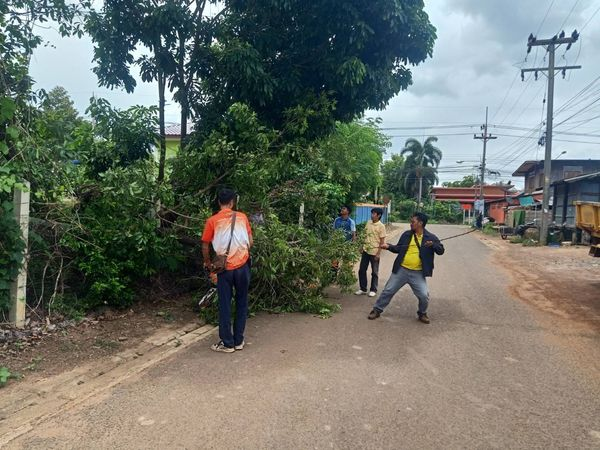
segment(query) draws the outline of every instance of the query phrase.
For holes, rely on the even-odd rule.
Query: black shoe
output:
[[[368,316],[369,321],[370,320],[373,320],[379,318],[381,313],[376,309],[372,309],[372,310]]]
[[[418,320],[422,322],[423,323],[428,324],[430,323],[430,319],[428,318],[427,314],[419,314]]]

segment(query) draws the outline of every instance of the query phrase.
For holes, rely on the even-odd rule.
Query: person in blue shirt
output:
[[[354,241],[356,238],[356,227],[355,222],[350,216],[350,208],[347,206],[343,206],[340,210],[340,214],[335,220],[333,226],[335,230],[341,229],[345,236],[347,241]]]

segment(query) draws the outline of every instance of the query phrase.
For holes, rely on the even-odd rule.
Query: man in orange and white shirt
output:
[[[233,210],[237,196],[232,189],[223,189],[218,194],[218,199],[220,211],[207,220],[202,237],[204,265],[209,269],[212,265],[210,261],[210,248],[211,244],[216,255],[227,255],[225,270],[217,274],[217,288],[219,300],[219,332],[220,342],[210,347],[215,351],[229,353],[245,348],[244,333],[248,310],[248,294],[250,279],[250,249],[253,243],[252,233],[247,216],[240,212]],[[235,291],[236,312],[232,333],[231,318],[231,306],[234,289]]]

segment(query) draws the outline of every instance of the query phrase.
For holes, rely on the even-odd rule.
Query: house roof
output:
[[[538,195],[543,195],[543,189],[539,189],[532,192],[529,192],[523,191],[513,196],[513,198],[517,198],[529,196]]]
[[[595,173],[586,174],[554,182],[552,185],[556,185],[566,183],[574,183],[583,180],[589,179],[600,178],[600,172],[593,172]]]
[[[473,203],[475,199],[479,196],[480,190],[480,186],[475,186],[471,187],[436,187],[432,188],[432,195],[435,196],[435,200],[442,201],[457,201],[461,203]],[[489,202],[493,200],[504,199],[511,196],[509,190],[515,187],[511,185],[484,185],[483,190],[485,201]]]
[[[514,176],[526,176],[533,168],[539,164],[543,164],[543,161],[539,161],[529,160],[524,162],[523,162],[519,168],[511,175]]]
[[[179,137],[181,134],[181,125],[178,123],[171,123],[165,126],[165,136],[170,137]],[[194,128],[193,124],[194,123],[190,122],[187,125],[187,130],[188,134],[192,132]]]
[[[544,165],[544,160],[528,160],[523,162],[520,167],[516,169],[512,176],[526,176],[534,167],[538,166],[543,167]],[[590,159],[568,159],[552,160],[558,162],[564,165],[566,163],[573,164],[591,162],[599,162],[600,160],[594,160]]]

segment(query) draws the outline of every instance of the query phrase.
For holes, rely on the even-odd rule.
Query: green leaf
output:
[[[14,141],[15,140],[17,139],[19,135],[19,131],[16,127],[12,126],[8,126],[6,130],[7,135],[11,137]]]
[[[12,119],[16,110],[16,105],[14,101],[10,98],[6,97],[2,97],[0,100],[0,121],[7,121]]]
[[[11,376],[11,372],[9,371],[7,367],[2,366],[1,368],[0,366],[0,387],[3,387]]]

